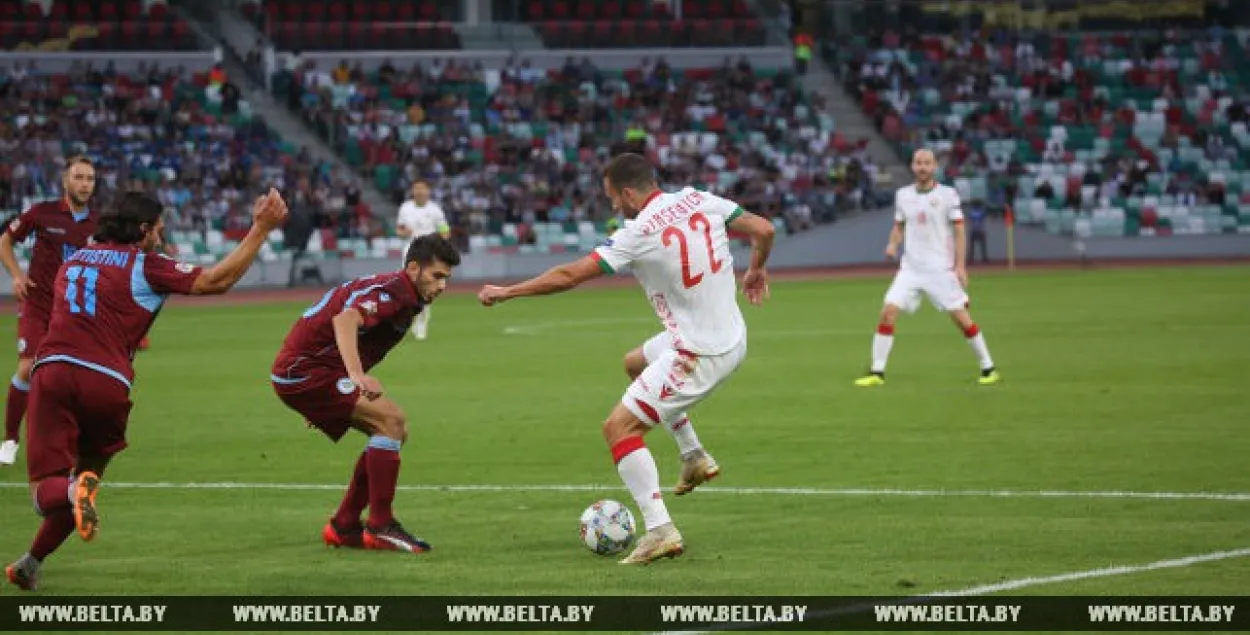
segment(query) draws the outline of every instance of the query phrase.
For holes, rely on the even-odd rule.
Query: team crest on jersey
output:
[[[352,393],[356,388],[356,384],[349,378],[345,377],[338,380],[336,386],[337,390],[342,394],[347,395]]]
[[[917,215],[917,222],[920,224],[925,224],[927,221],[927,215],[925,211],[920,211]]]
[[[390,295],[386,293],[381,293],[380,296],[380,301],[384,302],[388,302],[392,299]]]
[[[188,274],[194,271],[194,265],[185,262],[181,262],[175,265],[175,269],[179,272],[184,274]]]
[[[367,301],[362,303],[361,303],[360,307],[367,313],[371,315],[376,314],[378,306],[376,302],[372,301]]]

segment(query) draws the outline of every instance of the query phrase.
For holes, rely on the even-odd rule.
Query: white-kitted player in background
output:
[[[967,244],[959,195],[955,188],[936,183],[937,161],[932,151],[923,148],[914,153],[911,163],[916,182],[896,191],[894,223],[885,252],[891,260],[897,257],[900,241],[905,247],[899,270],[885,296],[884,305],[872,344],[872,363],[868,374],[856,380],[855,385],[862,387],[884,385],[886,364],[893,344],[895,323],[900,310],[912,313],[920,306],[922,294],[939,310],[947,312],[966,337],[980,364],[979,384],[986,385],[997,383],[1000,379],[983,336],[968,311],[966,258]]]
[[[443,208],[431,200],[431,189],[426,181],[418,179],[411,186],[412,199],[404,202],[399,209],[396,224],[396,229],[399,236],[411,241],[423,235],[437,233],[446,239],[449,235],[450,229]],[[430,309],[428,305],[414,320],[412,331],[417,340],[423,340],[427,337],[430,318]]]

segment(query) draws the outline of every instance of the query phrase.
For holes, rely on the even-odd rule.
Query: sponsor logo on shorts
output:
[[[345,377],[338,380],[336,384],[337,390],[342,394],[346,395],[350,394],[356,390],[356,384],[349,378]]]

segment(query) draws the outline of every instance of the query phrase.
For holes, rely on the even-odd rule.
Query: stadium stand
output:
[[[202,262],[212,262],[232,246],[231,240],[248,227],[251,198],[271,186],[294,191],[304,179],[317,202],[315,223],[342,236],[362,234],[370,212],[359,205],[359,184],[330,166],[309,161],[307,153],[280,141],[261,119],[255,118],[219,68],[205,73],[186,74],[153,66],[135,74],[121,74],[83,64],[66,74],[45,74],[25,65],[0,75],[1,151],[6,159],[0,166],[0,208],[16,210],[36,201],[60,195],[58,175],[65,156],[82,151],[95,160],[98,167],[97,193],[93,205],[104,205],[120,189],[154,190],[168,206],[167,225],[182,255],[195,254]],[[278,258],[283,246],[279,232],[264,257]],[[35,106],[54,104],[52,109]]]
[[[460,40],[450,20],[459,19],[460,7],[458,2],[427,0],[268,0],[262,4],[258,2],[246,2],[239,6],[244,15],[271,38],[278,48],[284,50],[443,50],[461,48]]]
[[[1250,233],[1250,169],[1242,155],[1249,142],[1244,40],[1232,33],[1214,27],[1207,31],[1092,32],[1032,35],[1002,31],[957,38],[886,31],[872,41],[862,37],[844,52],[844,83],[881,130],[904,154],[923,144],[939,149],[947,177],[969,198],[1003,209],[1009,204],[1018,221],[1042,224],[1051,232],[1089,236]]]
[[[598,69],[588,60],[569,59],[564,68],[543,72],[517,59],[498,71],[448,62],[399,70],[388,63],[374,74],[344,63],[331,70],[305,64],[275,77],[275,89],[379,188],[401,202],[415,177],[430,180],[457,233],[468,238],[471,248],[522,252],[584,250],[603,238],[611,211],[599,191],[598,169],[622,140],[654,158],[668,184],[695,182],[714,191],[729,193],[753,210],[773,217],[782,230],[799,231],[880,195],[873,190],[875,170],[861,146],[840,137],[819,102],[804,94],[792,74],[753,68],[745,58],[716,69],[675,71],[661,60],[619,74]]]
[[[23,0],[0,0],[0,48],[11,50],[139,51],[144,50],[178,51],[194,50],[197,46],[187,23],[173,14],[163,1],[145,3],[138,0],[58,0],[48,3],[27,2]]]

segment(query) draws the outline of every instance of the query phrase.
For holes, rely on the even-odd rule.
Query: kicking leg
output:
[[[0,446],[0,465],[11,465],[16,462],[19,446],[20,427],[27,410],[27,403],[29,394],[31,371],[33,359],[23,358],[19,360],[17,371],[12,378],[8,392],[5,408],[5,422],[4,439]]]
[[[684,549],[681,536],[674,526],[662,498],[657,467],[654,458],[642,439],[650,426],[619,402],[603,425],[603,433],[621,477],[642,514],[647,531],[630,555],[621,561],[622,564],[646,564],[661,558],[680,556]],[[638,402],[645,409],[650,407]]]
[[[697,487],[719,475],[719,465],[711,455],[705,451],[687,414],[683,411],[672,424],[664,426],[672,435],[677,444],[683,463],[682,473],[674,489],[675,495],[684,495],[692,491]],[[625,371],[631,380],[636,379],[644,371],[648,364],[648,350],[651,349],[652,358],[659,357],[655,350],[662,345],[671,346],[671,342],[666,333],[662,333],[645,344],[627,353],[624,360]]]
[[[998,383],[1001,379],[996,369],[983,335],[978,327],[966,309],[961,308],[949,311],[952,320],[962,331],[969,345],[977,357],[981,372],[978,381],[981,385],[989,385]]]
[[[400,468],[400,450],[408,435],[404,413],[395,402],[385,397],[370,400],[361,396],[353,413],[353,425],[370,437],[363,457],[367,482],[369,512],[363,535],[363,545],[368,549],[404,551],[414,553],[429,551],[432,547],[423,540],[407,532],[394,517],[392,509]]]

